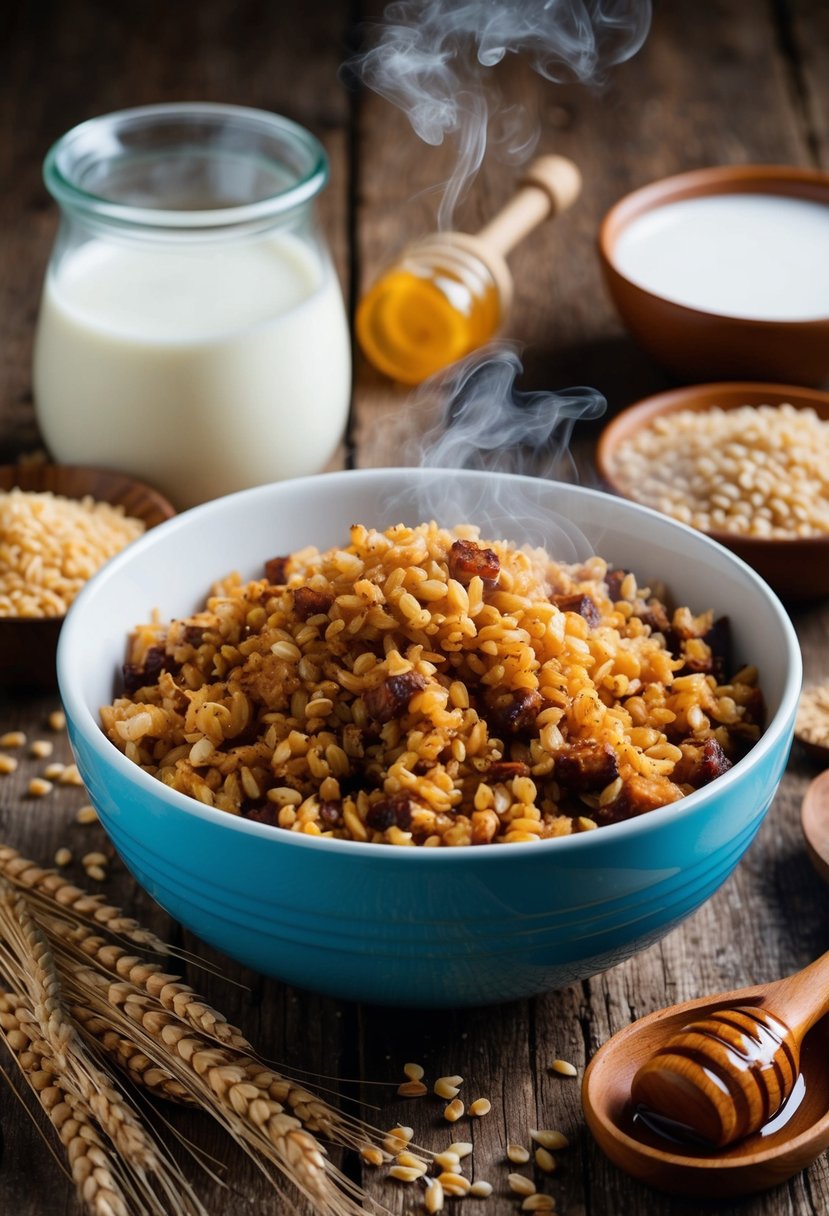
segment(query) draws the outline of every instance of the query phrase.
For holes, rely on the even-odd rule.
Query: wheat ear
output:
[[[290,1108],[307,1129],[350,1147],[359,1147],[365,1143],[366,1129],[356,1120],[350,1119],[302,1086],[257,1061],[255,1050],[239,1029],[232,1025],[179,977],[165,973],[161,968],[88,931],[84,926],[74,926],[56,917],[41,917],[41,922],[52,938],[59,938],[62,948],[77,950],[78,955],[93,961],[102,970],[146,993],[163,1008],[208,1038],[239,1053],[234,1062],[244,1069],[266,1096]],[[158,1078],[152,1076],[149,1088],[154,1088]],[[112,1055],[110,1042],[105,1049]],[[178,1097],[173,1091],[165,1096]],[[101,1035],[92,1031],[99,1040]]]
[[[110,1023],[138,1043],[149,1058],[164,1061],[165,1067],[259,1164],[263,1157],[279,1170],[322,1211],[336,1213],[363,1212],[339,1187],[350,1190],[352,1185],[327,1163],[320,1145],[295,1116],[249,1079],[236,1051],[209,1040],[160,1006],[153,998],[126,981],[112,981],[90,967],[75,967],[65,980],[75,1001],[108,1018]]]
[[[36,1075],[34,1089],[41,1080],[56,1111],[49,1113],[54,1125],[73,1142],[72,1153],[77,1153],[73,1123],[69,1123],[70,1132],[61,1131],[65,1119],[96,1126],[116,1151],[108,1153],[111,1177],[126,1200],[126,1209],[150,1216],[207,1216],[177,1167],[154,1142],[107,1072],[90,1056],[66,1010],[56,963],[43,933],[34,920],[23,896],[0,878],[0,968],[21,991],[26,1000],[16,1008],[17,1039],[8,1046],[22,1050],[21,1068]],[[92,1187],[98,1212],[109,1216],[108,1204],[117,1213],[116,1199],[110,1199],[109,1181],[96,1185],[93,1160],[92,1181],[84,1180],[80,1194]],[[29,1038],[29,1047],[23,1050],[22,1037]],[[78,1177],[74,1162],[70,1155],[73,1177]]]
[[[110,1079],[89,1056],[63,1004],[60,981],[52,953],[42,931],[31,916],[24,898],[3,882],[0,886],[0,934],[17,965],[43,1038],[50,1048],[67,1088],[73,1089],[87,1105],[102,1129],[122,1156],[140,1168],[155,1170],[158,1165],[154,1147],[132,1111],[112,1085]]]
[[[156,953],[168,954],[169,946],[149,930],[145,929],[134,919],[123,915],[120,909],[106,903],[102,896],[90,894],[69,882],[55,870],[42,868],[7,845],[0,843],[0,875],[15,886],[31,893],[35,898],[39,896],[45,905],[68,912],[80,920],[99,924],[111,932]]]
[[[105,1016],[100,1016],[82,1005],[74,1004],[69,1007],[70,1015],[88,1040],[94,1041],[102,1052],[125,1073],[134,1084],[155,1096],[181,1104],[195,1106],[195,1099],[168,1070],[149,1057],[135,1041],[112,1027],[111,1021]]]
[[[164,1208],[149,1190],[144,1170],[131,1170],[129,1164],[114,1154],[103,1139],[84,1100],[66,1086],[49,1043],[40,1034],[39,1024],[26,992],[0,992],[0,1034],[28,1085],[49,1119],[66,1153],[70,1172],[81,1201],[91,1216],[135,1216],[136,1212],[150,1216],[164,1216],[165,1212],[205,1212],[197,1205],[175,1204]],[[167,1194],[174,1194],[173,1189],[166,1187]]]
[[[239,1029],[231,1024],[178,976],[166,973],[159,965],[147,961],[100,936],[91,933],[82,925],[72,925],[59,917],[40,917],[46,930],[53,938],[57,936],[66,947],[73,947],[83,956],[95,962],[99,968],[136,986],[158,1001],[160,1005],[205,1035],[222,1043],[253,1055],[254,1049]]]

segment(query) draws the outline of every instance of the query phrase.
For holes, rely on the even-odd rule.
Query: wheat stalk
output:
[[[254,1083],[243,1065],[256,1063],[227,1046],[215,1043],[160,1006],[156,1000],[126,980],[113,981],[91,967],[77,967],[73,960],[61,977],[74,1002],[107,1019],[119,1033],[131,1039],[150,1060],[164,1060],[166,1070],[190,1093],[198,1104],[209,1110],[254,1159],[264,1158],[286,1175],[322,1212],[362,1212],[337,1186],[349,1190],[351,1185],[327,1161],[316,1138],[263,1087]]]
[[[102,1136],[99,1124],[86,1102],[63,1077],[49,1041],[42,1035],[40,1024],[27,993],[0,992],[0,1034],[27,1083],[45,1112],[65,1149],[71,1175],[86,1210],[92,1216],[163,1216],[190,1213],[194,1216],[208,1216],[174,1167],[168,1177],[162,1172],[156,1175],[163,1194],[163,1201],[151,1190],[146,1171],[111,1150]]]
[[[53,869],[44,869],[8,845],[0,844],[0,876],[15,886],[40,897],[45,905],[71,914],[78,920],[96,923],[103,926],[109,931],[156,953],[165,954],[170,950],[167,944],[132,918],[124,916],[120,909],[106,903],[103,896],[90,894],[74,885]]]
[[[365,1144],[366,1129],[360,1122],[349,1118],[307,1089],[258,1061],[253,1047],[243,1034],[178,977],[166,973],[158,966],[136,956],[77,925],[73,926],[58,918],[47,916],[40,920],[53,939],[59,938],[61,947],[95,963],[98,968],[129,984],[153,999],[162,1008],[205,1036],[236,1052],[231,1061],[245,1070],[250,1080],[262,1090],[264,1096],[289,1107],[307,1129],[351,1148]],[[151,1075],[146,1087],[155,1089],[160,1079]],[[124,989],[112,987],[113,1000]],[[101,1041],[101,1027],[90,1032]],[[132,1054],[136,1059],[143,1051],[136,1046]],[[163,1062],[155,1057],[155,1066],[163,1069]],[[112,1040],[104,1048],[111,1054]]]
[[[145,1054],[139,1045],[112,1027],[111,1021],[81,1005],[74,1004],[69,1007],[70,1015],[88,1040],[96,1042],[103,1053],[137,1086],[155,1096],[184,1105],[196,1105],[195,1099],[167,1069]]]
[[[89,1056],[63,1004],[60,982],[52,953],[41,930],[32,917],[24,899],[0,879],[0,936],[13,958],[8,970],[16,963],[44,1041],[53,1055],[58,1073],[62,1076],[64,1085],[84,1101],[102,1129],[123,1157],[138,1168],[155,1171],[159,1164],[152,1144],[138,1120],[108,1077]]]
[[[7,938],[6,948],[0,947],[0,968],[15,986],[25,988],[43,1023],[40,1041],[53,1059],[65,1060],[71,1029],[75,1042],[118,1065],[131,1079],[151,1093],[206,1109],[277,1186],[271,1165],[307,1196],[318,1212],[344,1216],[364,1212],[364,1192],[328,1162],[313,1132],[319,1132],[343,1146],[362,1148],[383,1134],[344,1114],[313,1093],[260,1061],[246,1037],[179,977],[100,935],[89,923],[156,952],[170,953],[170,947],[99,897],[91,897],[53,871],[44,870],[6,846],[0,845],[0,890],[4,877],[17,888],[0,899],[0,939]],[[124,1151],[136,1155],[127,1138],[128,1119],[113,1119],[124,1107],[110,1079],[90,1072],[72,1080],[70,1088],[81,1102],[84,1085],[90,1103],[99,1096],[97,1119],[106,1119],[114,1142],[119,1135]],[[90,1092],[89,1075],[96,1076],[97,1093]],[[151,1211],[141,1194],[139,1212]],[[174,1205],[165,1216],[185,1209]],[[113,1200],[112,1216],[120,1216]]]

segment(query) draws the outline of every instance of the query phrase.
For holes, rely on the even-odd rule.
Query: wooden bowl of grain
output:
[[[602,431],[595,457],[600,476],[614,493],[652,507],[708,534],[750,564],[786,601],[802,601],[829,596],[829,393],[801,387],[751,382],[728,382],[684,387],[652,396],[620,412]]]
[[[176,514],[171,504],[154,489],[126,475],[110,471],[49,464],[0,466],[0,688],[50,689],[56,684],[55,657],[58,638],[67,608],[88,578],[107,560],[139,534]]]

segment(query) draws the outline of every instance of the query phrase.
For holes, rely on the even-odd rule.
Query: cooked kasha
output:
[[[313,548],[267,562],[268,576],[245,584],[235,575],[216,586],[203,611],[176,621],[139,626],[130,640],[123,696],[101,710],[105,733],[129,758],[168,785],[210,806],[288,830],[357,841],[429,847],[536,841],[605,826],[671,803],[721,774],[760,736],[764,709],[754,667],[733,671],[727,620],[674,607],[598,557],[565,567],[543,552],[478,538],[472,526],[446,531],[432,523],[380,532],[353,525],[349,547],[321,553]]]

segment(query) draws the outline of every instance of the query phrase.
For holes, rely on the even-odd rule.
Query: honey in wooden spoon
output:
[[[806,969],[789,978],[768,985],[762,1006],[739,1006],[717,1010],[701,1020],[692,1022],[671,1036],[635,1074],[630,1093],[636,1107],[670,1120],[675,1128],[684,1128],[705,1143],[720,1148],[759,1130],[777,1114],[793,1090],[799,1071],[800,1049],[805,1034],[829,1009],[829,952]]]
[[[496,334],[508,311],[513,291],[512,279],[505,259],[510,250],[543,220],[564,210],[576,200],[582,181],[577,167],[564,157],[552,155],[539,158],[529,166],[518,191],[506,206],[476,235],[450,231],[437,233],[411,245],[370,289],[358,307],[354,326],[363,351],[374,366],[400,383],[416,384],[475,350]]]
[[[829,1147],[829,971],[829,953],[801,973],[781,981],[699,999],[652,1013],[619,1031],[595,1053],[585,1073],[582,1096],[586,1121],[599,1145],[617,1166],[648,1184],[674,1193],[719,1196],[743,1194],[776,1185],[805,1167]],[[711,1142],[717,1131],[693,1113],[710,1105],[704,1088],[701,1103],[693,1077],[672,1087],[668,1109],[658,1096],[646,1095],[662,1107],[661,1119],[641,1118],[632,1096],[635,1080],[670,1044],[671,1052],[681,1056],[690,1025],[710,1023],[719,1028],[744,1016],[775,1058],[772,1036],[756,1031],[758,1015],[768,1030],[770,1023],[781,1024],[792,1036],[788,1049],[796,1079],[790,1098],[785,1080],[792,1072],[784,1061],[776,1082],[767,1077],[760,1084],[751,1067],[751,1056],[761,1054],[749,1044],[731,1062],[735,1071],[712,1083],[721,1105],[714,1127],[738,1126],[736,1111],[751,1107],[757,1113],[741,1125],[755,1130],[716,1149]],[[781,1108],[776,1118],[770,1110],[773,1087],[781,1089]],[[731,1047],[715,1048],[713,1054],[728,1058]],[[744,1095],[757,1091],[751,1104]]]

